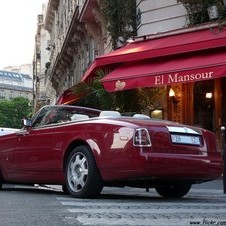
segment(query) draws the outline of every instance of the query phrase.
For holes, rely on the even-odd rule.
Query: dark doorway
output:
[[[194,125],[213,131],[215,130],[215,117],[214,112],[215,114],[214,105],[214,80],[206,80],[208,81],[204,81],[196,82],[194,88]]]

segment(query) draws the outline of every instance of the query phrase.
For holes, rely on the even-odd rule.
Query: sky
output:
[[[42,4],[48,2],[47,0],[1,0],[0,3],[0,66],[0,70],[8,66],[19,66],[23,64],[28,64],[32,63],[34,50],[35,40],[35,36],[37,28],[37,16],[42,13]]]

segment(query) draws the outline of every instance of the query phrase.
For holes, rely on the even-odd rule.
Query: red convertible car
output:
[[[118,111],[103,111],[81,107],[62,105],[44,106],[31,120],[25,119],[23,129],[0,137],[0,186],[5,183],[43,184],[62,185],[64,190],[77,198],[85,198],[97,196],[104,186],[127,186],[143,188],[154,188],[163,197],[182,197],[188,193],[193,184],[213,180],[219,177],[222,172],[222,164],[221,155],[216,147],[215,136],[212,132],[199,128],[183,125],[168,121],[152,119],[145,115],[137,114],[131,117],[123,116]]]

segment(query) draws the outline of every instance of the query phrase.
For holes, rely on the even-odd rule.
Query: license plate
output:
[[[178,135],[172,134],[171,137],[172,143],[183,144],[199,145],[201,145],[201,141],[199,136],[192,136],[182,135]]]

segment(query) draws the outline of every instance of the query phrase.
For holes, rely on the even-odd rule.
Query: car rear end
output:
[[[191,183],[197,183],[218,178],[222,173],[222,164],[221,153],[217,148],[215,134],[206,130],[168,122],[152,122],[149,119],[149,123],[144,124],[138,128],[135,129],[133,143],[135,149],[134,156],[134,166],[138,177],[150,178],[154,180],[181,180],[188,181]]]

